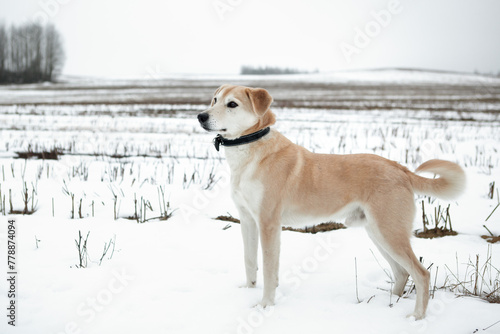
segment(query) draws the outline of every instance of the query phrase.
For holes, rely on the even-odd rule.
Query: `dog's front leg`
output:
[[[277,219],[263,219],[260,223],[260,228],[261,242],[263,257],[264,289],[263,298],[261,304],[264,307],[271,305],[274,305],[276,288],[277,288],[279,280],[278,276],[279,268],[280,243],[281,225]]]
[[[247,282],[245,287],[252,288],[256,287],[257,274],[258,266],[257,262],[258,240],[259,236],[256,222],[248,211],[245,208],[241,207],[239,208],[241,226],[241,230],[243,239],[244,249],[244,256]]]

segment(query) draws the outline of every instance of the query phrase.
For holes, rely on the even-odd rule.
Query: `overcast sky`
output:
[[[170,73],[238,73],[241,65],[266,65],[324,71],[392,67],[408,67],[471,72],[475,70],[496,73],[500,71],[500,0],[352,0],[150,0],[0,0],[0,20],[7,24],[31,21],[54,23],[63,36],[67,59],[62,73],[77,75],[139,77],[162,75]]]

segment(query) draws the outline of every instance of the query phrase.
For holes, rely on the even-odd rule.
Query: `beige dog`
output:
[[[215,92],[210,108],[197,116],[204,130],[216,133],[215,146],[223,145],[231,172],[232,197],[239,210],[244,246],[247,286],[255,288],[257,272],[257,250],[260,233],[264,270],[264,291],[261,305],[265,307],[274,303],[278,278],[281,225],[315,224],[328,219],[346,217],[346,225],[355,221],[363,223],[370,237],[392,268],[395,277],[394,294],[401,296],[409,274],[414,279],[417,293],[416,304],[413,316],[421,320],[425,315],[429,297],[429,273],[416,258],[409,243],[415,211],[414,193],[431,195],[449,199],[458,196],[465,188],[465,173],[456,163],[439,160],[430,160],[418,167],[417,172],[428,172],[438,174],[439,178],[429,179],[417,175],[397,163],[375,155],[367,154],[338,155],[313,153],[293,143],[277,131],[268,128],[275,123],[275,116],[269,108],[273,100],[265,89],[223,85]]]

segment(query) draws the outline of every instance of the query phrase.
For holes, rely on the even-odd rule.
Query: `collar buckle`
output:
[[[216,150],[219,151],[219,148],[222,143],[223,145],[223,137],[219,134],[213,139],[213,143],[214,145]]]

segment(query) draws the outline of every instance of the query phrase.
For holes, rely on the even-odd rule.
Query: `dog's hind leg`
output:
[[[374,243],[381,254],[386,260],[389,264],[392,270],[394,278],[394,285],[392,289],[392,293],[398,296],[403,296],[405,286],[409,276],[408,272],[397,262],[388,254],[380,244],[374,235],[369,226],[365,226],[368,234]]]
[[[378,205],[367,215],[369,233],[379,247],[386,252],[388,257],[398,264],[395,271],[396,281],[395,292],[400,292],[404,287],[403,278],[406,271],[413,279],[415,283],[417,295],[415,309],[409,316],[414,316],[416,320],[424,318],[429,299],[429,288],[430,274],[419,261],[412,250],[410,242],[410,236],[411,224],[413,220],[414,209],[413,196],[406,198],[400,195],[397,200],[384,202],[385,205]],[[399,208],[391,208],[388,203],[395,203]],[[391,267],[395,264],[390,261]],[[403,271],[398,267],[403,267]]]

